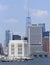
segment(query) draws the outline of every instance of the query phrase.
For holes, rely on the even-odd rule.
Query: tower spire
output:
[[[30,27],[31,23],[31,19],[30,15],[29,4],[27,0],[27,12],[26,23],[26,35],[27,37],[27,33],[28,31],[27,30],[29,25]]]
[[[31,20],[29,8],[29,3],[27,6],[27,9],[28,7],[27,12],[26,22],[26,26],[29,26],[31,24]]]

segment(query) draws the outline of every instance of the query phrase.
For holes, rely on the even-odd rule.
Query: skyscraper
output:
[[[8,47],[9,40],[12,40],[12,32],[9,31],[11,30],[6,30],[5,35],[5,39],[6,47]]]
[[[27,31],[28,33],[28,26],[32,25],[31,24],[31,18],[29,14],[29,7],[28,10],[28,16],[26,18],[26,36],[28,39]],[[28,53],[30,57],[30,44],[28,44],[28,50],[29,52]]]
[[[45,32],[45,23],[39,23],[41,24],[37,24],[42,27],[42,32]]]
[[[28,43],[30,46],[30,50],[29,48],[30,54],[31,54],[35,52],[39,52],[40,51],[41,53],[42,49],[42,27],[41,26],[36,24],[31,24],[33,25],[28,26],[28,32],[27,30],[28,39]]]
[[[40,24],[42,23],[38,24],[38,25],[42,27],[42,36],[43,38],[43,34],[45,31],[45,23]]]

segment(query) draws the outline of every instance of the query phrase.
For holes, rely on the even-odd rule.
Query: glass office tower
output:
[[[5,39],[6,47],[8,47],[9,41],[10,40],[12,40],[12,32],[9,31],[11,30],[6,30],[5,33]]]

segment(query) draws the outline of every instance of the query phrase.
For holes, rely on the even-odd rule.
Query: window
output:
[[[14,53],[15,48],[14,50],[14,44],[12,44],[11,47],[11,54],[14,55],[15,51]]]
[[[22,55],[22,44],[18,44],[18,56],[21,57]]]

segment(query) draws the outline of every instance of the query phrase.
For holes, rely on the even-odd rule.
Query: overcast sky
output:
[[[38,23],[36,24],[41,23],[45,23],[46,25],[46,30],[49,30],[50,32],[50,0],[0,0],[0,42],[3,43],[4,43],[5,37],[5,30],[9,30],[13,32],[14,33],[20,34],[24,36],[25,34],[25,28],[27,13],[28,13],[27,10],[29,6],[29,9],[30,15],[32,19],[31,22],[34,23]]]

